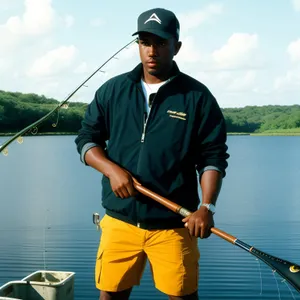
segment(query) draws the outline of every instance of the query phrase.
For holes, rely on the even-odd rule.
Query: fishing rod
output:
[[[15,140],[33,129],[37,130],[37,126],[43,122],[62,107],[69,101],[71,97],[73,97],[76,92],[98,72],[111,60],[119,53],[130,45],[136,42],[137,38],[136,38],[121,48],[110,57],[86,79],[64,100],[51,111],[47,114],[35,122],[26,127],[22,130],[18,132],[2,144],[0,146],[0,153],[7,155],[8,152],[7,147],[9,145]]]
[[[277,257],[271,255],[256,248],[221,230],[215,227],[211,228],[212,233],[229,242],[239,247],[253,255],[266,264],[283,277],[287,281],[300,293],[300,267],[299,265]],[[135,188],[141,193],[166,207],[172,211],[184,217],[186,217],[192,214],[192,212],[166,198],[161,196],[156,193],[151,191],[143,186],[133,177],[133,183]]]

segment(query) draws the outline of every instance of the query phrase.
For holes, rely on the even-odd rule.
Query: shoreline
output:
[[[228,132],[227,135],[230,136],[300,136],[300,131],[298,132],[270,132],[254,133],[250,133],[240,132],[242,133],[236,132]],[[40,136],[65,136],[76,135],[79,133],[77,132],[44,132],[46,133],[41,133],[25,135],[21,135],[22,137],[29,136],[27,137]],[[15,135],[17,133],[0,133],[0,137],[11,137]]]
[[[277,132],[265,132],[260,133],[227,133],[228,136],[300,136],[300,132],[281,132],[283,133]]]
[[[22,137],[31,136],[29,137],[36,136],[50,136],[55,135],[59,136],[70,135],[76,135],[79,133],[75,132],[60,132],[56,133],[52,132],[44,132],[46,133],[41,133],[31,134],[21,135]],[[4,137],[13,136],[18,133],[0,133],[0,137]]]

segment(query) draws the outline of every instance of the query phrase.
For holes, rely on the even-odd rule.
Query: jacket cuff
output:
[[[218,168],[214,166],[210,166],[212,165],[208,166],[207,166],[197,172],[199,172],[199,177],[201,177],[204,172],[208,170],[215,170],[221,173],[222,173],[223,177],[224,176],[223,172]]]
[[[85,155],[88,150],[94,147],[100,146],[99,145],[95,143],[90,142],[85,144],[84,143],[84,147],[83,145],[81,152],[80,157],[81,162],[85,164],[86,166],[87,164],[85,160]]]

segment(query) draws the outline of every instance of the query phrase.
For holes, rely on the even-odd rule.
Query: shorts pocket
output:
[[[96,286],[100,285],[101,276],[102,270],[102,265],[104,249],[100,246],[97,253],[95,268],[95,280]]]

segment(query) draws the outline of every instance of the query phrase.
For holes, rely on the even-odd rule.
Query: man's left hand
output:
[[[200,208],[189,216],[185,218],[182,220],[185,224],[185,226],[189,231],[192,236],[194,236],[202,238],[207,238],[211,235],[211,231],[210,229],[214,226],[214,222],[212,213],[204,206],[201,206]]]

